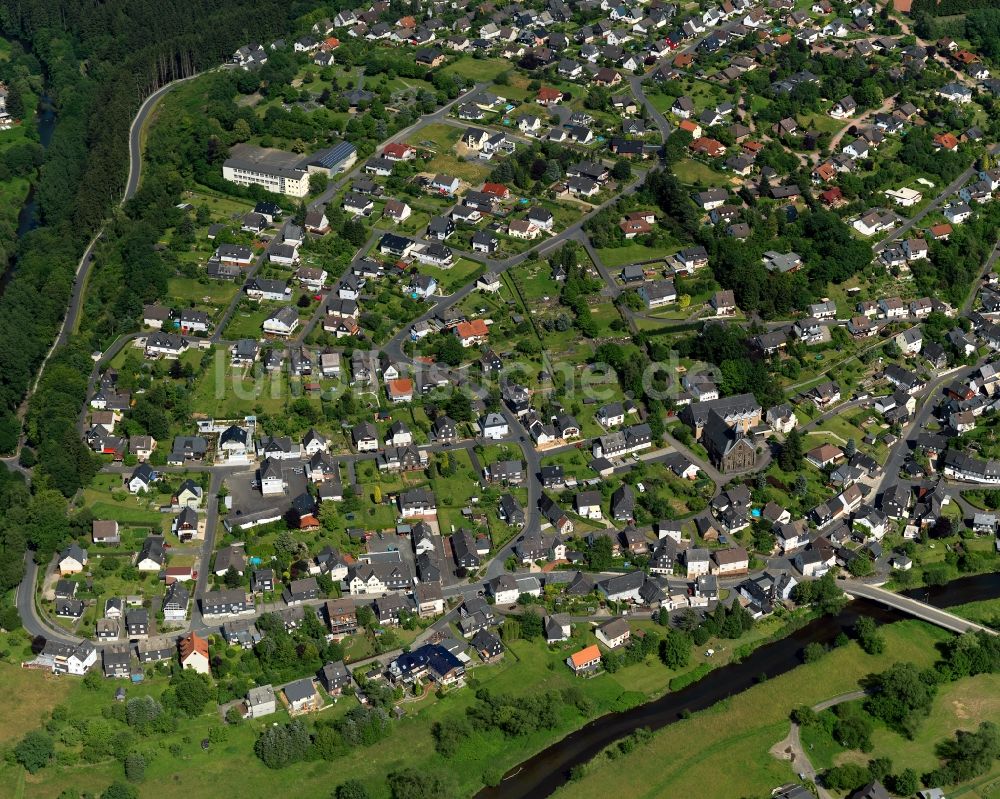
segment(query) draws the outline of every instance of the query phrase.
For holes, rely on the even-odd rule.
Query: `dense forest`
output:
[[[0,350],[0,451],[15,451],[21,426],[17,411],[58,331],[69,300],[78,261],[86,245],[120,199],[127,173],[129,126],[144,97],[168,81],[214,67],[246,41],[288,34],[291,23],[314,4],[232,0],[113,0],[99,4],[77,0],[0,0],[0,30],[36,59],[48,94],[58,110],[58,124],[38,176],[36,190],[41,226],[17,242],[15,272],[0,300],[0,331],[6,346]],[[74,429],[84,403],[90,350],[85,342],[74,342],[53,356],[26,415],[27,447],[22,458],[36,466],[30,501],[19,478],[5,478],[0,503],[21,508],[17,521],[4,512],[8,524],[0,525],[0,551],[5,568],[0,574],[0,590],[6,590],[20,580],[21,553],[29,542],[46,557],[68,532],[65,497],[71,496],[94,472],[92,458]],[[177,191],[162,176],[144,178],[141,200],[131,204],[108,231],[97,257],[126,262],[129,286],[142,293],[156,274],[142,250],[159,221],[151,223]]]

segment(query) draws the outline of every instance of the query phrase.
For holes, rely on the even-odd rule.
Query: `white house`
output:
[[[482,435],[485,438],[496,440],[504,438],[509,435],[509,426],[505,418],[501,414],[493,412],[487,415],[480,420],[480,424]]]

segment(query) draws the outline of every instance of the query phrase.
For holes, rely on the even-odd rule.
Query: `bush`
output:
[[[827,652],[827,648],[822,644],[818,642],[811,642],[804,647],[803,652],[803,659],[804,663],[812,663],[821,659]]]
[[[366,789],[362,783],[355,779],[350,779],[338,786],[334,794],[334,799],[369,799],[369,795]]]
[[[836,791],[847,792],[853,791],[866,784],[870,781],[870,773],[868,768],[853,763],[850,763],[828,769],[823,775],[823,782],[826,787]]]
[[[37,730],[28,733],[14,748],[14,755],[16,759],[28,772],[33,774],[45,767],[54,756],[54,743],[52,737],[42,730]]]
[[[712,668],[707,664],[702,664],[689,672],[677,676],[670,680],[669,687],[670,691],[678,691],[688,686],[697,682],[711,672]]]
[[[884,637],[878,632],[876,622],[868,616],[862,616],[855,625],[855,631],[858,637],[859,644],[866,653],[872,655],[881,654],[885,649],[886,643]]]
[[[124,764],[125,774],[126,778],[131,782],[140,782],[144,779],[145,773],[146,762],[142,754],[136,752],[132,752],[126,756]]]
[[[437,799],[448,794],[441,778],[434,774],[412,768],[407,768],[389,774],[388,779],[392,799]]]

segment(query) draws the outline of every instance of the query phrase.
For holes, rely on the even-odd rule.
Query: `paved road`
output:
[[[160,100],[170,91],[178,85],[198,77],[201,73],[196,73],[185,78],[178,79],[165,85],[148,96],[139,109],[131,124],[129,132],[129,172],[121,204],[123,204],[135,195],[140,184],[142,167],[142,134],[146,122]]]
[[[212,555],[214,550],[220,514],[218,496],[225,475],[221,470],[217,470],[212,473],[206,499],[206,522],[204,538],[202,543],[198,577],[193,597],[191,612],[191,625],[195,627],[202,626],[204,622],[199,601],[204,595],[207,589]]]
[[[874,487],[873,496],[877,496],[883,488],[898,482],[898,475],[910,450],[909,442],[916,439],[934,410],[936,398],[943,384],[953,380],[961,381],[980,368],[989,358],[982,358],[973,365],[950,371],[937,376],[929,382],[926,389],[918,394],[924,399],[913,419],[904,430],[899,442],[890,450],[880,479]]]
[[[28,550],[24,557],[25,575],[17,589],[15,599],[15,604],[25,630],[33,637],[41,636],[47,640],[53,640],[73,644],[79,643],[82,639],[72,635],[58,628],[49,626],[38,614],[35,604],[35,586],[37,578],[38,566],[34,561],[34,553]]]
[[[924,208],[903,224],[893,230],[884,239],[873,245],[873,249],[877,254],[895,241],[901,238],[926,216],[938,208],[950,197],[960,190],[978,171],[973,163],[954,180]],[[1000,149],[1000,145],[994,145],[991,149],[994,154]]]
[[[967,316],[971,310],[975,300],[979,292],[979,281],[992,270],[1000,254],[1000,237],[982,269],[978,279],[973,285],[968,296],[960,309],[959,316]]]
[[[37,389],[45,369],[53,353],[67,342],[70,334],[77,331],[90,270],[93,264],[95,250],[104,233],[103,225],[89,243],[77,264],[69,303],[58,334],[39,367],[34,381],[19,406],[18,415],[23,423],[29,402]],[[129,173],[119,206],[124,204],[136,194],[141,177],[141,135],[145,122],[161,98],[178,84],[198,76],[193,75],[167,84],[149,96],[140,107],[130,126],[129,137]],[[23,432],[13,457],[3,461],[9,466],[15,463],[25,442]],[[19,469],[29,477],[31,472]]]

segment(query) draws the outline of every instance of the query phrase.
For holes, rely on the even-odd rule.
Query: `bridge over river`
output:
[[[969,632],[986,632],[992,634],[998,634],[994,630],[977,623],[964,619],[945,610],[937,608],[913,598],[889,591],[881,587],[853,581],[842,582],[843,590],[851,596],[875,601],[927,622],[959,634]]]

